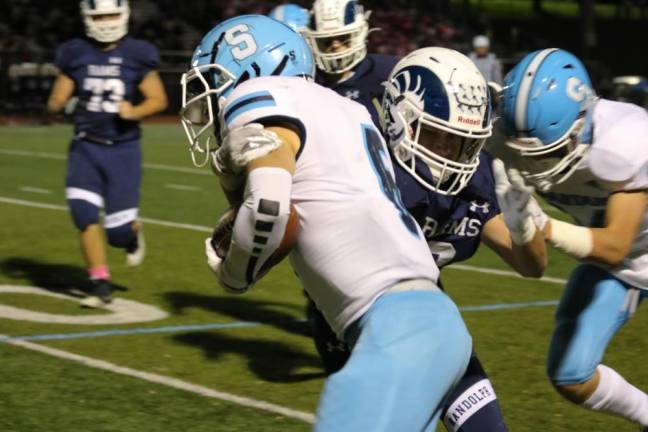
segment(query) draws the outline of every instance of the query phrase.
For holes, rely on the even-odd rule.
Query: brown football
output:
[[[283,237],[279,245],[262,266],[259,276],[263,275],[287,256],[296,244],[299,231],[299,216],[295,206],[291,204],[289,218],[287,222]],[[223,259],[227,254],[230,245],[233,228],[238,211],[238,207],[234,207],[227,210],[218,221],[213,233],[211,240],[212,246],[219,257]]]

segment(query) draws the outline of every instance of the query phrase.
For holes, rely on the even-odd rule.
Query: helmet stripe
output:
[[[519,89],[516,96],[515,111],[515,126],[517,131],[526,131],[528,123],[527,111],[531,88],[536,76],[536,72],[547,57],[558,49],[553,48],[551,49],[546,49],[541,51],[533,58],[524,71],[520,80]]]

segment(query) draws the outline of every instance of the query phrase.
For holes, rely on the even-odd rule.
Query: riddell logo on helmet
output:
[[[459,122],[471,125],[477,125],[481,124],[482,120],[480,119],[473,119],[460,116],[459,115],[458,120]]]

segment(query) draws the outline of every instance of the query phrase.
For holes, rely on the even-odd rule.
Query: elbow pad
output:
[[[292,184],[292,176],[286,169],[271,167],[263,167],[252,170],[248,175],[244,196],[244,201],[238,212],[233,230],[231,243],[221,271],[221,279],[231,287],[242,287],[241,291],[245,290],[256,281],[264,264],[271,256],[282,241],[290,214],[290,200]]]

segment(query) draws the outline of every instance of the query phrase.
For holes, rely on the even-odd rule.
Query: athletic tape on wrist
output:
[[[551,218],[551,237],[548,241],[555,247],[579,259],[585,258],[591,254],[593,247],[593,239],[591,230],[589,228],[575,225]]]

